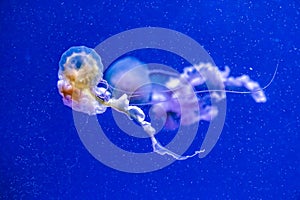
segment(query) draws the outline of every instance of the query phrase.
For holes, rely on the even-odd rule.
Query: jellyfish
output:
[[[58,77],[59,79],[57,84],[60,94],[63,98],[63,101],[66,106],[68,106],[77,111],[82,112],[89,114],[99,114],[104,113],[107,107],[100,103],[95,99],[95,91],[97,88],[98,83],[102,80],[103,72],[103,67],[100,56],[92,49],[82,46],[77,47],[72,47],[62,55],[59,65]]]
[[[92,115],[102,114],[109,107],[128,116],[132,120],[141,126],[145,132],[151,139],[153,151],[161,155],[168,155],[178,160],[184,160],[199,154],[203,150],[195,151],[194,154],[186,156],[179,155],[169,150],[160,144],[155,135],[156,131],[151,122],[147,121],[142,106],[147,104],[152,106],[152,111],[157,118],[165,118],[165,127],[169,129],[176,129],[180,125],[186,126],[202,121],[212,121],[218,114],[218,109],[212,102],[219,102],[226,98],[226,87],[236,88],[241,87],[246,88],[256,102],[261,103],[266,102],[266,97],[262,89],[258,83],[252,80],[246,75],[235,77],[229,76],[230,72],[229,66],[223,72],[210,63],[200,63],[196,65],[185,67],[181,73],[168,69],[164,69],[146,64],[133,57],[125,57],[112,64],[105,72],[100,56],[93,49],[83,46],[79,46],[68,49],[62,56],[59,63],[58,80],[57,86],[64,104],[76,111]]]
[[[166,68],[160,69],[164,66],[151,67],[132,57],[125,57],[110,66],[106,71],[104,77],[112,89],[113,96],[119,96],[126,93],[129,98],[130,103],[136,105],[149,104],[153,105],[152,110],[156,117],[163,117],[167,112],[167,117],[165,125],[168,128],[173,129],[177,128],[179,124],[176,119],[181,118],[181,125],[189,125],[197,122],[201,120],[210,121],[218,115],[218,108],[207,103],[207,100],[217,102],[226,98],[225,92],[225,86],[230,87],[246,87],[256,102],[265,102],[266,98],[258,83],[251,80],[248,76],[244,75],[236,78],[229,76],[230,70],[227,66],[224,71],[221,71],[210,63],[202,63],[189,67],[185,67],[181,74]],[[201,98],[196,94],[205,93],[209,91],[198,90],[203,87],[204,85],[208,85],[210,94],[203,95]]]

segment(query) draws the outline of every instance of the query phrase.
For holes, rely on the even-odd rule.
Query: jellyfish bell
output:
[[[83,46],[75,46],[77,47],[72,47],[65,52],[61,57],[59,64],[59,69],[58,76],[62,78],[63,77],[68,80],[71,84],[76,85],[77,88],[83,88],[87,87],[96,86],[102,78],[103,74],[103,65],[100,57],[93,49]]]
[[[151,87],[151,81],[149,77],[149,71],[147,65],[141,62],[133,57],[126,57],[114,63],[106,70],[104,74],[104,78],[110,86],[112,94],[115,98],[118,98],[124,94],[126,94],[131,97],[130,100],[132,103],[143,102],[147,102],[149,101],[152,88]]]

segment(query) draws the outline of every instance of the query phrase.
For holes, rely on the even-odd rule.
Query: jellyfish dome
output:
[[[112,89],[112,95],[117,98],[125,94],[132,97],[130,99],[131,103],[140,102],[138,103],[144,102],[148,102],[152,91],[151,80],[149,76],[149,71],[148,66],[137,59],[133,57],[126,57],[121,59],[114,63],[105,71],[104,78]]]
[[[81,88],[87,87],[96,86],[102,77],[103,75],[103,65],[100,57],[93,49],[82,46],[72,47],[65,52],[61,57],[59,64],[59,70],[58,75],[67,79],[78,87]]]

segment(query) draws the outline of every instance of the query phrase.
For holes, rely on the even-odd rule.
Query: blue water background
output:
[[[300,133],[299,100],[300,30],[300,4],[298,0],[230,1],[62,1],[37,1],[5,0],[0,2],[0,33],[1,77],[0,93],[1,97],[0,156],[0,199],[300,199],[300,194]],[[143,174],[131,174],[117,171],[107,167],[93,158],[81,143],[74,125],[71,110],[63,105],[56,88],[58,65],[61,54],[71,46],[78,45],[94,47],[102,41],[116,34],[129,29],[148,26],[169,28],[184,33],[199,42],[209,53],[219,67],[230,66],[234,75],[247,74],[263,86],[268,84],[279,61],[279,67],[275,79],[265,92],[269,100],[264,104],[256,104],[249,95],[235,94],[228,94],[226,122],[219,141],[211,153],[202,160],[197,157],[181,162],[177,162],[159,171]]]

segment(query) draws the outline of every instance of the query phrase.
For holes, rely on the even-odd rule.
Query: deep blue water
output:
[[[298,0],[276,1],[147,1],[35,1],[5,0],[0,2],[0,50],[2,61],[0,77],[2,82],[1,87],[0,178],[0,199],[300,199],[300,122],[299,113],[300,19],[300,4]],[[197,157],[184,161],[179,161],[159,171],[141,174],[133,174],[117,171],[104,165],[92,157],[82,144],[75,128],[71,110],[63,104],[56,88],[58,65],[61,54],[70,47],[76,45],[84,45],[92,48],[109,37],[129,29],[148,26],[168,28],[184,33],[198,42],[206,49],[219,67],[230,66],[234,75],[247,74],[263,86],[268,84],[279,61],[278,72],[273,82],[265,91],[268,101],[264,104],[256,104],[248,95],[238,94],[228,94],[226,122],[219,141],[211,153],[201,160]],[[107,116],[107,124],[113,124]],[[157,60],[165,59],[158,54]]]

